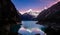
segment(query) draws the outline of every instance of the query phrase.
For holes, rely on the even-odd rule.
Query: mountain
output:
[[[36,18],[38,16],[39,12],[35,12],[31,11],[26,13],[29,13],[27,14],[34,16]]]
[[[49,35],[53,35],[58,33],[59,35],[60,29],[60,1],[58,2],[49,8],[44,10],[39,14],[37,18],[38,20],[37,24],[41,24],[47,27],[47,30],[45,32]]]
[[[27,13],[26,13],[22,15],[22,20],[36,20],[35,16],[31,15]]]
[[[60,2],[59,2],[49,8],[44,10],[39,14],[37,18],[39,22],[40,21],[44,21],[47,22],[45,21],[51,22],[49,21],[56,22],[54,21],[58,22],[60,22],[56,20],[60,20]]]
[[[11,1],[12,0],[0,0],[0,35],[9,35],[13,33],[11,32],[10,28],[18,23],[15,22],[21,22],[21,18],[19,18],[20,16],[19,17],[18,12],[14,5]],[[14,34],[16,34],[15,32]]]
[[[31,10],[27,10],[29,11],[25,13],[22,15],[22,20],[38,20],[36,19],[38,14],[40,14],[38,12],[34,12],[30,9]]]

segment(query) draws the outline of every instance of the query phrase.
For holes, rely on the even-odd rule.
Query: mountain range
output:
[[[40,12],[35,12],[31,11],[31,8],[29,11],[23,14],[22,15],[22,20],[32,20],[36,21],[38,19],[36,19],[39,13]]]

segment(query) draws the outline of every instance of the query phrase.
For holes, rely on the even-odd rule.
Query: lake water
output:
[[[42,28],[44,28],[44,26],[43,25],[38,25],[38,24],[36,24],[37,23],[37,21],[22,21],[22,25],[21,25],[21,28],[19,29],[18,33],[24,34],[23,35],[33,35],[36,34],[38,31],[40,34],[45,34],[42,32]],[[34,32],[35,29],[35,32]],[[39,31],[36,30],[39,30]],[[39,32],[40,31],[40,32]]]
[[[22,21],[22,26],[26,27],[27,28],[40,28],[44,27],[44,26],[36,24],[38,22],[36,21]]]

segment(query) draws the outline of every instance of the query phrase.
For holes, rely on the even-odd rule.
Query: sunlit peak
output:
[[[28,11],[25,12],[31,12],[33,10],[31,9],[28,10]]]

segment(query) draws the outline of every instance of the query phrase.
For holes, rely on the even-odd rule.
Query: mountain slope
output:
[[[59,34],[60,35],[59,31],[60,33],[60,2],[57,3],[51,7],[45,10],[44,10],[39,14],[37,18],[38,20],[37,24],[41,24],[47,27],[48,28],[44,31],[48,34],[46,35],[50,35]]]
[[[36,20],[36,18],[34,16],[27,13],[26,13],[22,15],[22,20]]]
[[[40,13],[38,12],[33,12],[31,9],[29,10],[25,13],[22,15],[22,20],[38,20],[36,19],[38,14]]]
[[[54,21],[55,20],[60,19],[60,2],[57,3],[51,7],[47,9],[42,11],[38,16],[37,19],[40,21],[45,21],[43,20],[48,21],[50,19]],[[52,19],[53,18],[55,19]]]

